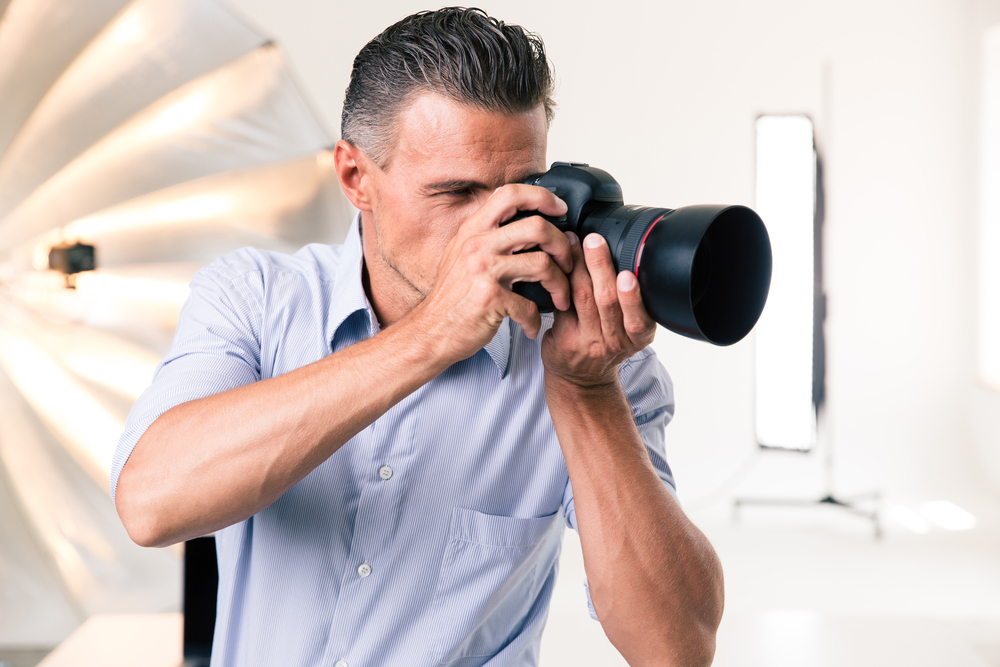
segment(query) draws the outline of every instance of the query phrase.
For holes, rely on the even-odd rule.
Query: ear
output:
[[[360,149],[344,140],[339,140],[334,149],[334,163],[340,184],[345,195],[356,208],[362,211],[372,211],[372,194],[369,190],[372,186],[372,170],[377,168]]]

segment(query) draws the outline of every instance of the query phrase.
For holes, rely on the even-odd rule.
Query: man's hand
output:
[[[543,339],[542,356],[550,386],[554,380],[582,389],[616,383],[619,364],[651,343],[657,326],[644,308],[637,280],[631,272],[623,271],[616,276],[610,251],[604,238],[597,234],[589,234],[582,245],[574,234],[567,232],[573,255],[573,268],[570,278],[573,300],[573,308],[556,314],[553,327]]]
[[[488,343],[504,318],[508,316],[519,324],[529,338],[535,338],[542,325],[536,304],[510,291],[514,282],[539,282],[551,294],[557,310],[570,308],[570,284],[567,277],[574,269],[574,259],[567,236],[539,215],[503,224],[519,211],[535,211],[557,217],[566,212],[566,204],[545,188],[512,183],[496,190],[478,211],[464,221],[444,252],[433,290],[413,312],[411,322],[420,322],[420,328],[440,342],[442,354],[452,361],[467,358]],[[536,246],[538,251],[514,254]]]

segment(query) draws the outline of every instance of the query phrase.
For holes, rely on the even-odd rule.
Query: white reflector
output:
[[[804,116],[761,116],[756,123],[757,147],[756,209],[767,227],[773,252],[773,269],[768,300],[756,328],[756,432],[758,442],[764,446],[808,451],[814,446],[816,433],[815,414],[812,401],[813,363],[814,233],[816,166],[812,121]]]

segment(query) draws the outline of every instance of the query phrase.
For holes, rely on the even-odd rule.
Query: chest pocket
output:
[[[448,664],[462,659],[462,667],[482,664],[506,647],[532,622],[540,629],[555,575],[563,526],[559,512],[545,517],[527,519],[488,515],[468,509],[453,508],[448,539],[430,615],[433,640],[430,645],[430,656],[435,664]]]

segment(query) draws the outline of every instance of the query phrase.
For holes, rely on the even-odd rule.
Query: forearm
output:
[[[140,438],[119,478],[116,495],[118,512],[132,539],[145,546],[164,546],[229,526],[260,512],[391,407],[438,374],[448,363],[430,361],[437,358],[429,337],[416,335],[399,325],[319,361],[286,374],[176,406],[159,417]]]
[[[592,601],[608,637],[631,665],[709,665],[712,659],[716,629],[721,619],[723,603],[722,571],[714,550],[699,530],[687,518],[655,472],[632,418],[628,403],[618,383],[583,390],[547,376],[547,399],[574,490],[574,504]]]

